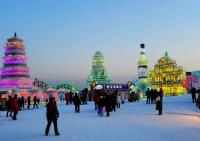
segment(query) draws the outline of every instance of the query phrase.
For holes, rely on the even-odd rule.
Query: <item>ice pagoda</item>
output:
[[[97,85],[98,84],[108,84],[112,82],[111,77],[107,71],[106,68],[104,57],[102,53],[98,51],[97,51],[93,57],[92,63],[92,67],[90,75],[88,77],[87,82],[87,86],[90,87],[91,83],[95,81]]]
[[[1,75],[0,82],[0,88],[12,88],[27,89],[31,88],[32,84],[32,80],[30,77],[30,71],[28,67],[27,66],[27,58],[24,45],[23,40],[18,38],[16,33],[15,32],[14,37],[7,39],[7,42],[4,49],[4,54],[5,56],[3,58],[3,68],[1,68],[0,77]]]

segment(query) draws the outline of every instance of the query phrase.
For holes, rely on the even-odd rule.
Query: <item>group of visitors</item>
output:
[[[151,89],[150,91],[149,87],[146,92],[146,98],[147,96],[146,103],[147,104],[155,104],[156,102],[156,98],[160,95],[162,98],[163,96],[163,91],[161,87],[160,91],[158,91],[155,89]]]
[[[69,105],[73,103],[74,101],[75,94],[76,95],[78,96],[80,100],[80,104],[85,105],[87,105],[88,98],[88,94],[83,92],[77,94],[78,93],[74,93],[74,94],[71,92],[67,92],[65,95],[65,99],[66,105]]]
[[[162,107],[163,103],[163,90],[161,87],[159,91],[158,91],[155,89],[151,89],[150,91],[149,87],[146,92],[146,98],[147,96],[146,103],[147,104],[156,104],[156,110],[158,110],[158,115],[162,115],[162,111],[163,105]]]
[[[14,94],[14,96],[9,95],[8,100],[6,102],[6,108],[7,112],[6,113],[6,117],[12,117],[13,120],[17,120],[17,117],[16,119],[18,112],[19,111],[25,109],[25,105],[27,104],[27,109],[30,109],[31,101],[31,97],[29,96],[25,101],[25,98],[23,96],[19,97],[18,98],[17,94]],[[37,107],[38,109],[38,105],[40,104],[40,99],[35,96],[33,99],[33,108]]]
[[[135,102],[140,100],[140,91],[136,92],[132,91],[129,95],[128,97],[128,101],[131,102]]]
[[[118,91],[114,91],[113,93],[109,93],[105,91],[101,90],[98,90],[94,92],[93,96],[93,100],[95,104],[95,110],[97,110],[97,112],[98,116],[102,117],[103,115],[103,113],[104,107],[107,114],[105,115],[108,117],[110,116],[110,112],[115,111],[116,111],[116,108],[120,108],[120,105],[124,103],[124,97],[121,95],[120,95]]]
[[[65,95],[66,106],[67,105],[72,104],[73,98],[73,93],[71,92],[67,92]]]
[[[11,116],[13,120],[17,120],[17,116],[19,109],[18,101],[17,94],[15,94],[14,97],[10,96],[9,97],[7,101],[6,102],[7,112],[6,113],[6,117],[10,116],[10,118]]]
[[[72,92],[69,92],[65,94],[65,97],[66,105],[72,104],[73,103],[75,107],[75,113],[80,113],[80,105],[83,104],[87,104],[87,98],[81,98],[84,97],[79,94],[81,93],[76,94],[78,93],[73,94]]]
[[[93,96],[92,98],[95,104],[95,110],[97,110],[97,113],[99,117],[103,117],[104,115],[104,109],[108,118],[110,116],[110,112],[115,111],[116,111],[116,108],[120,108],[122,103],[124,105],[125,97],[124,93],[120,93],[119,91],[114,91],[110,92],[102,90],[97,90],[93,91]],[[16,93],[13,97],[11,96],[10,95],[6,103],[7,109],[6,117],[10,116],[13,120],[17,120],[17,115],[19,110],[24,109],[24,108],[27,102],[27,107],[29,110],[31,102],[31,97],[29,96],[26,100],[23,96],[18,98]],[[57,136],[61,134],[58,132],[57,121],[59,117],[59,114],[55,98],[53,97],[52,96],[46,106],[47,110],[46,111],[47,124],[45,132],[45,135],[48,136],[50,127],[53,121],[55,134]],[[156,110],[158,110],[158,115],[162,115],[163,105],[163,90],[161,87],[159,91],[158,91],[154,89],[147,89],[146,94],[147,98],[146,100],[146,104],[156,104]],[[75,107],[75,113],[80,113],[80,105],[83,104],[87,104],[88,97],[86,93],[81,93],[83,94],[77,93],[74,94],[70,92],[65,95],[66,105],[71,104],[73,103]],[[200,108],[200,90],[196,90],[196,88],[192,87],[191,91],[192,97],[192,102],[197,104],[197,107]],[[40,104],[40,99],[35,96],[34,95],[33,102],[33,108],[38,108],[39,102]],[[199,93],[197,98],[196,99],[196,95],[197,91]]]

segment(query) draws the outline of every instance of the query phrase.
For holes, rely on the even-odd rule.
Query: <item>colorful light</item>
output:
[[[99,52],[96,52],[93,58],[92,63],[92,67],[91,72],[87,80],[87,86],[90,88],[91,83],[95,81],[97,85],[98,84],[110,84],[112,82],[111,77],[108,72],[107,73],[106,66],[104,61],[104,57],[102,53],[98,51]]]
[[[186,77],[183,81],[183,87],[186,88],[191,89],[192,87],[193,82],[194,83],[198,83],[199,82],[197,77],[191,76],[186,76]]]
[[[20,78],[12,79],[2,79],[0,82],[0,87],[7,88],[11,88],[15,87],[22,88],[30,88],[30,84],[32,84],[32,80],[30,79],[24,78],[18,77]]]
[[[157,63],[156,64],[155,63],[154,70],[150,71],[150,81],[153,86],[159,90],[162,86],[163,92],[164,90],[165,95],[170,96],[183,94],[187,93],[187,91],[183,86],[183,81],[186,76],[186,74],[185,70],[182,66],[178,66],[175,61],[170,58],[169,57],[168,53],[165,53],[165,56],[159,59]]]
[[[26,53],[22,50],[15,49],[13,50],[5,50],[4,53],[6,55],[13,54],[13,53],[17,54],[21,54],[24,55]]]
[[[11,88],[15,87],[20,88],[31,88],[33,80],[30,78],[30,72],[28,67],[27,66],[27,58],[25,54],[25,48],[23,42],[24,41],[20,39],[15,36],[11,38],[6,41],[8,41],[6,44],[4,52],[5,56],[4,58],[3,56],[3,62],[4,66],[1,70],[0,88]]]

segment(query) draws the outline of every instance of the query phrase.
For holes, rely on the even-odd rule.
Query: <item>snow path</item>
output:
[[[165,98],[163,107],[164,111],[162,116],[158,116],[155,110],[155,105],[146,105],[144,101],[133,103],[126,103],[123,105],[121,105],[121,109],[117,109],[117,111],[111,113],[111,117],[98,117],[94,109],[93,103],[89,103],[88,105],[81,106],[81,113],[74,113],[74,105],[67,106],[63,104],[59,104],[58,109],[59,107],[60,116],[58,122],[58,126],[61,136],[54,136],[53,125],[51,127],[50,132],[48,137],[44,136],[44,131],[46,126],[45,109],[43,105],[39,109],[33,110],[29,110],[23,111],[19,113],[17,121],[13,121],[9,118],[5,118],[5,112],[0,112],[0,141],[70,141],[126,141],[130,140],[141,141],[182,141],[199,140],[200,130],[200,113],[196,111],[195,105],[191,101],[191,95],[185,95],[187,96],[171,97]]]

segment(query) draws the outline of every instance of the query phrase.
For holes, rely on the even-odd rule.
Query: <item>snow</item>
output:
[[[60,115],[58,122],[58,126],[61,136],[54,136],[53,123],[48,136],[44,136],[44,132],[46,125],[45,108],[43,104],[39,109],[27,110],[21,111],[18,116],[18,120],[14,121],[5,117],[5,112],[0,112],[0,141],[26,141],[24,140],[33,141],[126,141],[130,140],[141,141],[182,141],[199,140],[200,122],[200,114],[198,110],[196,113],[196,107],[191,101],[191,95],[186,95],[184,96],[164,98],[164,102],[163,107],[164,111],[162,116],[158,116],[154,104],[147,104],[143,101],[132,103],[126,103],[119,108],[116,112],[112,112],[110,117],[98,117],[92,102],[87,105],[81,106],[81,113],[74,113],[74,105],[67,106],[63,104],[58,104]]]

